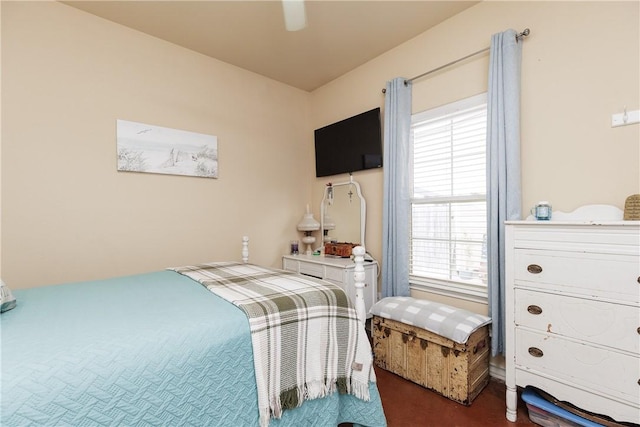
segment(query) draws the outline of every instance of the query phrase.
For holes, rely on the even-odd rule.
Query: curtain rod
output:
[[[490,50],[490,47],[487,47],[458,59],[426,72],[406,80],[404,81],[405,85],[415,80],[426,76],[433,73],[441,70],[455,64]],[[528,27],[520,33],[516,35],[516,40],[520,40],[526,37],[531,33]],[[382,93],[386,93],[386,88],[382,88]]]

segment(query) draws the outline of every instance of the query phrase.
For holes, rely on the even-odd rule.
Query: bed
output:
[[[134,276],[13,291],[18,305],[0,316],[1,361],[0,426],[40,425],[45,426],[153,426],[336,426],[342,423],[374,427],[386,426],[386,421],[373,375],[366,383],[366,397],[326,390],[326,396],[305,400],[300,406],[284,410],[279,417],[261,417],[256,366],[251,320],[238,306],[211,291],[206,280],[201,283],[179,271],[169,269]],[[283,333],[281,347],[292,347],[296,342]],[[358,334],[364,334],[364,326],[358,321]],[[294,275],[290,278],[298,282],[302,276]]]

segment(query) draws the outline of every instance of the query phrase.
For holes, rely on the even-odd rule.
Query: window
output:
[[[443,291],[486,298],[486,132],[487,116],[486,93],[438,108],[413,115],[411,130],[413,153],[411,202],[410,275],[412,285],[423,285]]]

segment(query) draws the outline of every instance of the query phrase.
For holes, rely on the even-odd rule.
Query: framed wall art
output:
[[[192,176],[210,178],[218,178],[218,158],[217,137],[210,135],[140,123],[122,120],[117,120],[117,170],[120,171]]]

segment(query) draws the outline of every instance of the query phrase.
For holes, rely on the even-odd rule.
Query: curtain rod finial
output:
[[[530,32],[530,30],[529,28],[525,28],[521,33],[517,34],[516,39],[519,40],[525,37],[529,36]]]

